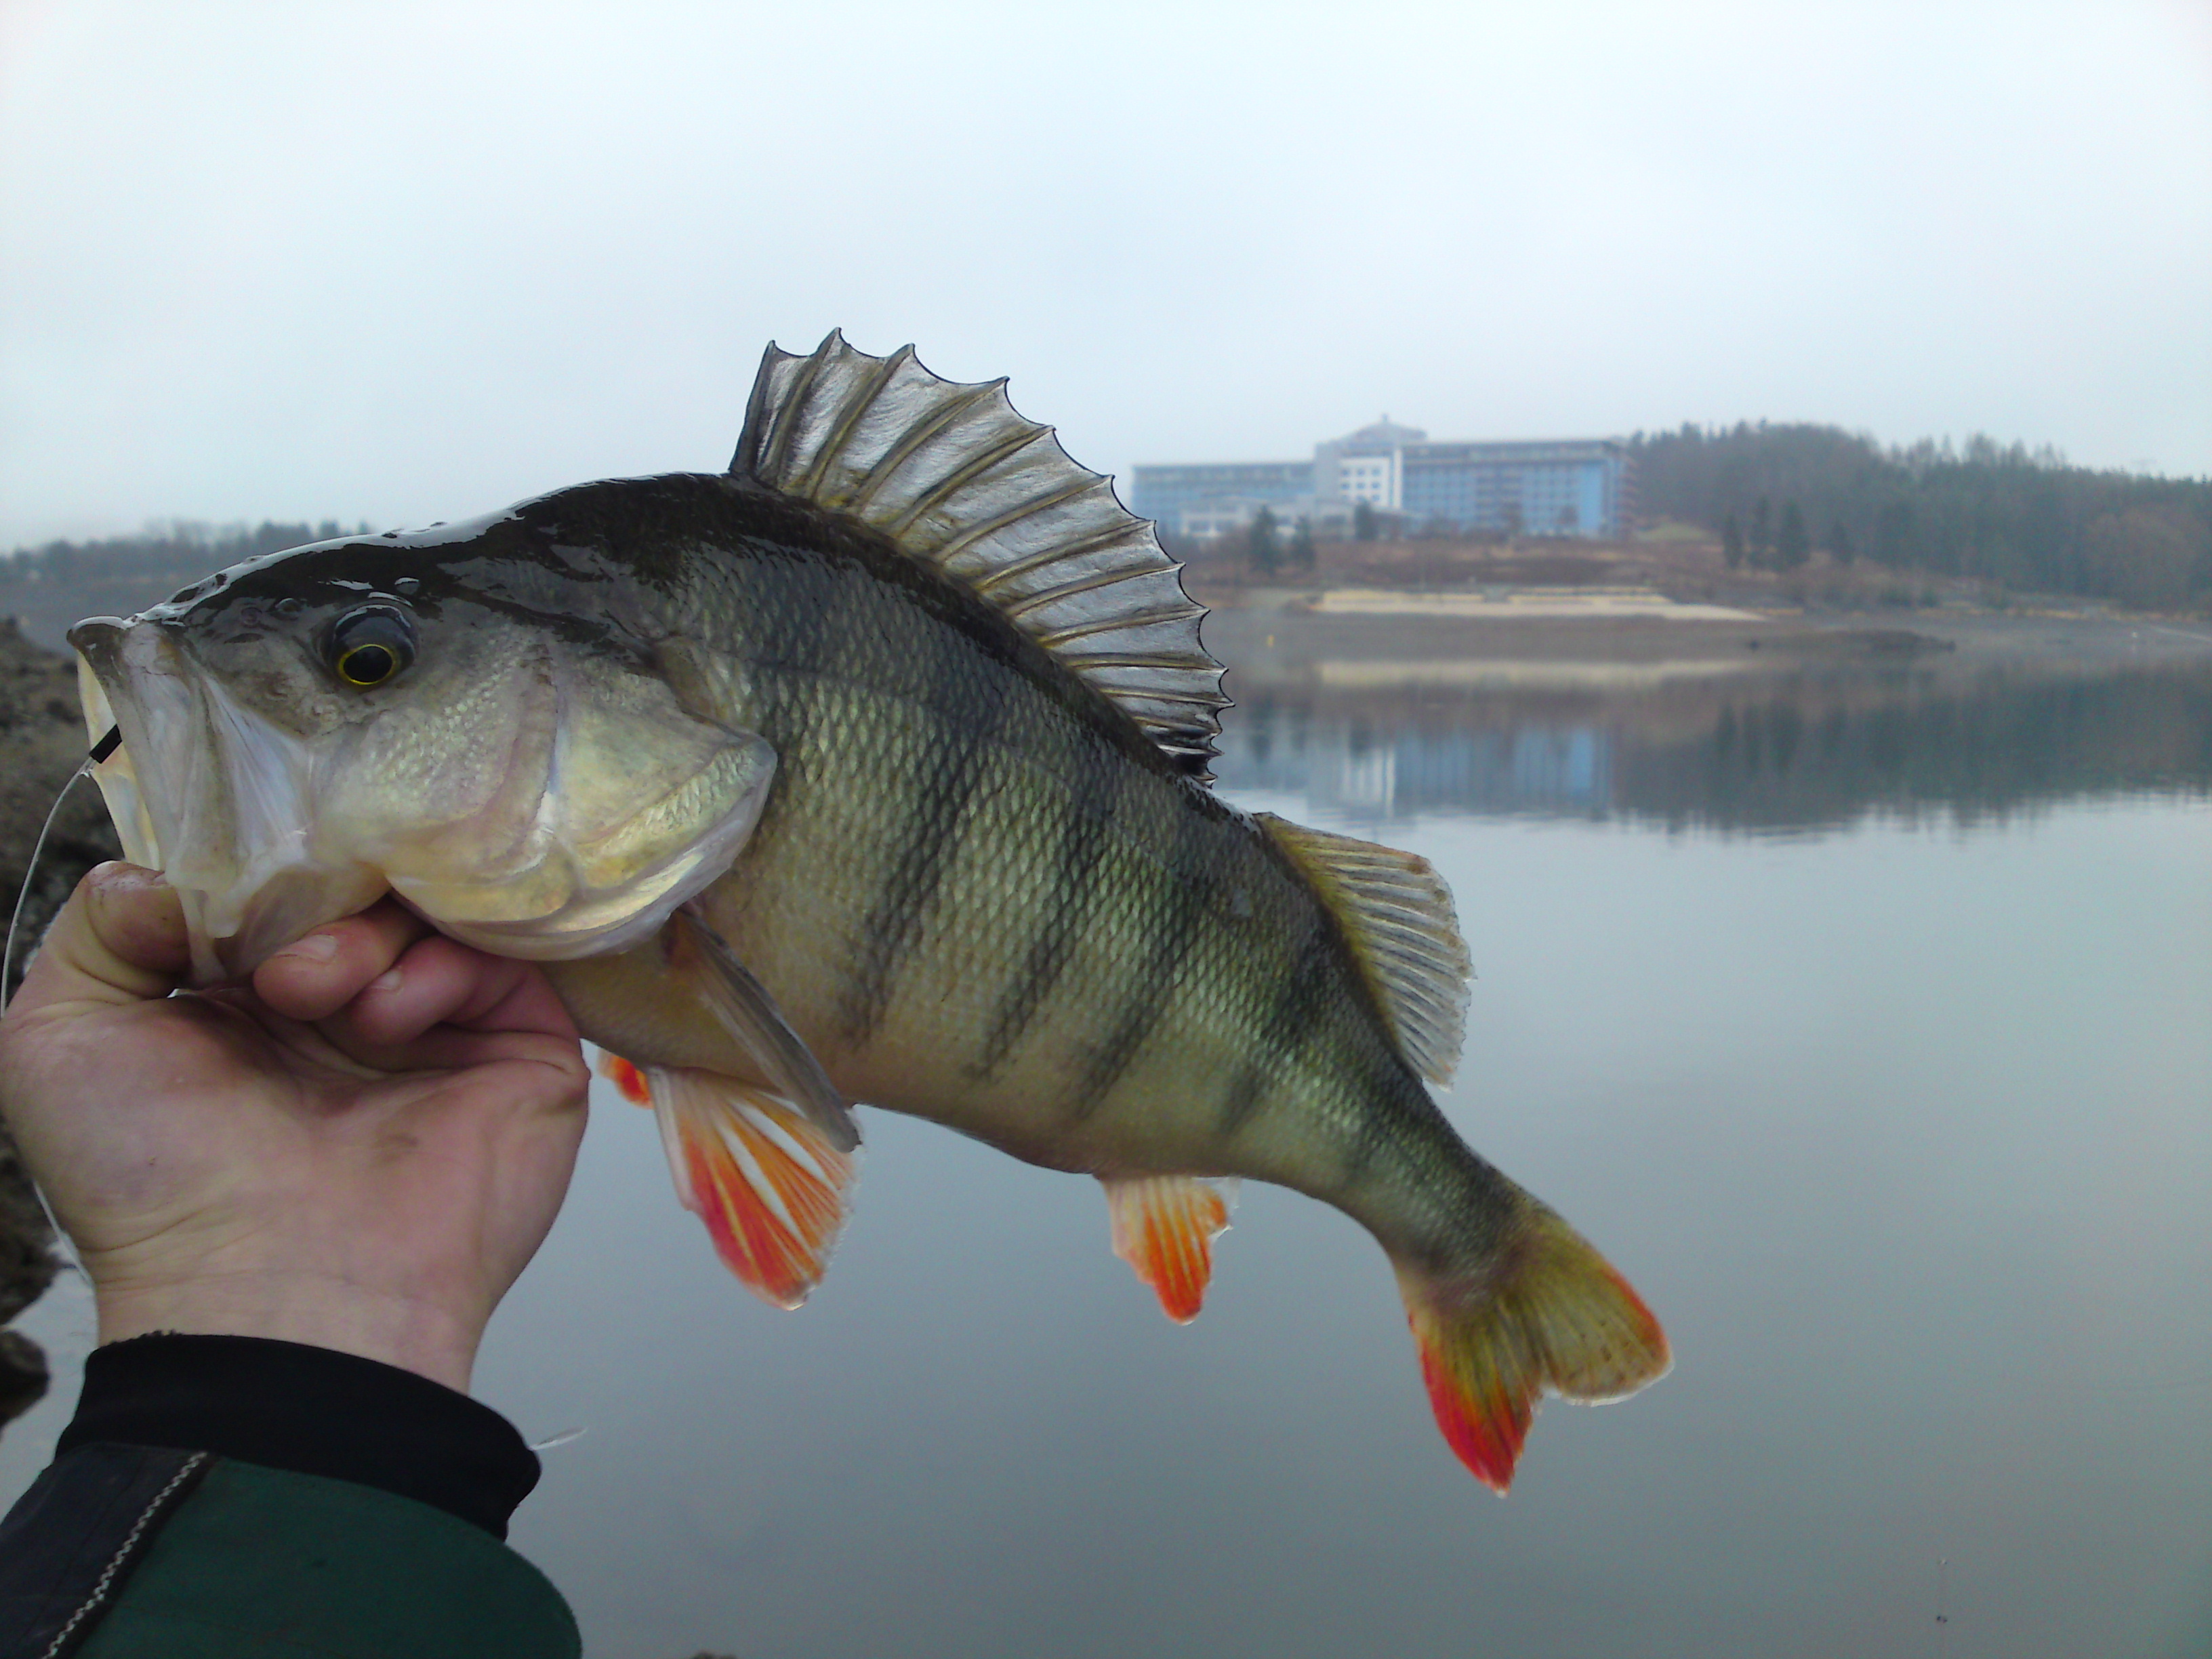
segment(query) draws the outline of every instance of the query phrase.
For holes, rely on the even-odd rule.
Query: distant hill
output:
[[[1760,422],[1638,434],[1627,440],[1636,519],[1698,526],[1724,548],[1729,569],[1779,574],[1856,565],[1932,578],[1964,579],[2002,592],[2085,596],[2156,611],[2212,610],[2212,482],[2075,467],[2057,454],[1974,436],[1960,447],[1928,440],[1899,449],[1831,425]],[[228,563],[349,532],[327,521],[220,527],[179,522],[133,537],[47,544],[0,558],[0,616],[16,615],[27,638],[58,647],[68,626],[86,614],[131,614]],[[1370,544],[1299,550],[1285,576],[1357,573],[1368,580],[1553,582],[1650,577],[1635,566],[1654,550],[1520,540],[1513,548],[1483,547],[1474,567],[1457,544],[1383,550]],[[1252,562],[1241,538],[1176,548],[1200,579],[1239,577]]]
[[[228,565],[259,555],[351,533],[369,533],[366,523],[355,531],[331,520],[319,524],[264,522],[257,526],[212,526],[180,521],[137,535],[81,542],[58,540],[0,559],[0,616],[15,615],[26,637],[50,647],[63,647],[66,629],[82,617],[104,614],[129,615]]]
[[[1892,447],[1831,425],[1760,422],[1636,434],[1627,440],[1630,517],[1644,529],[1627,543],[1500,533],[1367,513],[1352,544],[1273,538],[1256,550],[1248,532],[1202,541],[1174,538],[1170,549],[1203,582],[1358,580],[1431,585],[1743,579],[1747,596],[1948,595],[2001,600],[2007,595],[2080,596],[2152,611],[2212,611],[2212,481],[2075,467],[2054,452],[2002,446],[1984,436]]]
[[[1636,434],[1630,441],[1637,516],[1644,522],[1674,520],[1705,527],[1752,568],[1790,570],[1817,558],[1844,563],[1867,560],[1894,570],[1983,580],[2014,592],[2079,594],[2165,610],[2212,605],[2212,479],[2180,479],[2073,466],[2051,450],[2033,452],[1977,435],[1955,449],[1948,440],[1893,449],[1831,425],[1760,423]]]

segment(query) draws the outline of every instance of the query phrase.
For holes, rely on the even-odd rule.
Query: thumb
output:
[[[179,987],[190,965],[190,950],[184,915],[176,893],[159,872],[120,862],[101,864],[86,875],[52,925],[8,1012],[10,1023],[61,1003],[124,1005],[165,997]]]

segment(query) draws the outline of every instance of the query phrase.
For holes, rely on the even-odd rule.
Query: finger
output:
[[[524,962],[488,955],[434,935],[416,942],[391,969],[364,989],[342,1013],[355,1041],[376,1046],[410,1042],[437,1024],[471,1024],[513,997],[526,978],[540,977]]]
[[[351,1063],[397,1081],[411,1073],[471,1073],[507,1062],[527,1062],[533,1067],[550,1067],[580,1089],[589,1083],[589,1072],[583,1060],[580,1039],[574,1035],[526,1029],[479,1031],[450,1023],[434,1024],[408,1041],[376,1044],[362,1039],[350,1011],[313,1029]]]
[[[405,952],[430,931],[425,922],[388,898],[353,916],[329,923],[270,957],[252,975],[253,990],[270,1010],[288,1018],[311,1024],[329,1018],[392,969]]]
[[[580,1106],[592,1078],[577,1038],[524,1030],[476,1032],[447,1024],[434,1026],[409,1044],[383,1051],[384,1063],[394,1069],[484,1074],[496,1070],[520,1081],[528,1079],[527,1100],[518,1092],[514,1105],[533,1105],[556,1099]]]
[[[176,893],[158,872],[118,861],[98,866],[85,876],[49,930],[8,1012],[17,1018],[62,1002],[125,1005],[165,997],[175,989],[190,968],[190,950],[183,912]]]
[[[542,969],[527,963],[518,964],[525,971],[496,986],[487,981],[477,996],[451,1016],[448,1023],[465,1031],[478,1033],[509,1032],[552,1035],[572,1042],[580,1040],[580,1034],[568,1010]]]

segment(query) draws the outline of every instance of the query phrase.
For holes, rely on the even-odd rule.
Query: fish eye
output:
[[[415,656],[415,630],[411,619],[403,611],[390,605],[366,605],[349,612],[332,627],[325,646],[325,658],[334,673],[349,685],[367,689],[385,684],[411,665]]]

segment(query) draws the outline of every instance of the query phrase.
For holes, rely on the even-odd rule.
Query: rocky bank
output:
[[[23,894],[27,869],[40,830],[57,796],[84,757],[86,738],[71,659],[26,641],[14,618],[0,619],[0,903],[11,912],[21,892],[23,902],[17,969],[86,869],[120,853],[97,791],[88,781],[74,789],[58,815],[39,866]],[[0,1327],[13,1320],[44,1292],[58,1270],[50,1231],[3,1126],[0,1127]],[[0,1328],[0,1424],[12,1419],[43,1396],[49,1379],[46,1358],[21,1332]]]

